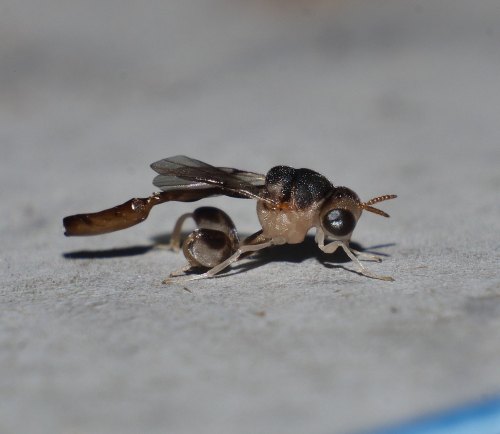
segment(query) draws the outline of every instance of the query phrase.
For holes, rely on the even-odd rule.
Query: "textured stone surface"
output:
[[[268,432],[305,433],[343,432],[369,427],[485,396],[500,389],[500,275],[500,200],[500,76],[500,11],[497,1],[324,2],[315,7],[266,7],[263,2],[226,2],[215,0],[125,3],[117,1],[6,1],[0,8],[0,196],[2,204],[0,274],[0,432],[5,433]],[[277,164],[314,168],[338,185],[347,185],[365,199],[384,193],[399,193],[398,200],[380,205],[393,216],[391,220],[365,214],[354,234],[354,242],[388,256],[381,264],[367,264],[374,272],[395,276],[395,283],[370,280],[326,262],[312,243],[277,248],[219,278],[178,287],[161,285],[161,279],[183,264],[182,256],[154,247],[154,240],[169,233],[176,217],[195,205],[169,204],[156,208],[146,223],[126,231],[94,238],[69,239],[62,236],[61,217],[72,213],[99,210],[152,192],[150,162],[181,153],[216,164],[263,172]],[[219,198],[201,202],[225,208],[244,234],[258,229],[253,202]]]

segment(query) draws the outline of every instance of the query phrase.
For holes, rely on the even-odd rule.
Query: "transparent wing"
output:
[[[219,193],[231,196],[261,199],[261,193],[265,184],[265,176],[260,174],[231,168],[221,167],[215,167],[204,162],[184,156],[175,156],[158,161],[152,164],[151,168],[156,171],[159,175],[154,178],[153,184],[164,191],[179,190],[210,190],[212,195],[215,187]]]

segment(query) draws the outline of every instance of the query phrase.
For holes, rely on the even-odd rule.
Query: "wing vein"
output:
[[[182,190],[207,190],[207,195],[214,195],[214,186],[218,194],[236,197],[249,198],[269,201],[260,195],[265,188],[265,176],[261,174],[225,167],[216,167],[198,160],[181,155],[160,160],[152,164],[151,168],[159,174],[154,179],[152,183],[163,191]]]

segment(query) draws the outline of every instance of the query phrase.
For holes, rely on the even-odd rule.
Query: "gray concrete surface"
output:
[[[117,1],[5,1],[0,6],[0,196],[2,204],[0,274],[0,433],[341,433],[375,426],[482,397],[500,391],[500,200],[500,8],[497,0],[310,2],[267,4],[263,1],[232,2],[215,0],[123,2]],[[276,250],[219,278],[178,287],[161,285],[161,279],[183,264],[182,256],[154,247],[154,238],[169,233],[176,217],[193,205],[173,204],[156,208],[147,222],[130,230],[95,238],[63,238],[61,217],[77,212],[96,211],[152,192],[150,162],[181,153],[217,164],[264,172],[277,163],[316,169],[365,198],[395,192],[400,198],[380,206],[393,216],[388,220],[372,215],[362,216],[353,241],[387,256],[382,264],[367,264],[375,272],[395,276],[394,284],[367,279],[321,260],[313,245]],[[226,208],[244,234],[258,229],[253,202],[219,198],[202,202]]]

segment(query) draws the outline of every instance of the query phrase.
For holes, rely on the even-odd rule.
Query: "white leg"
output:
[[[170,241],[169,246],[170,249],[176,252],[180,250],[181,240],[181,235],[182,227],[186,219],[193,216],[193,213],[185,213],[179,217],[173,229]]]
[[[186,264],[185,266],[179,269],[172,272],[171,272],[169,277],[175,277],[185,275],[185,273],[189,271],[192,267],[190,264]]]
[[[354,253],[358,258],[358,259],[363,260],[369,261],[382,262],[382,258],[379,256],[359,251],[350,247],[349,248],[353,254]]]
[[[206,278],[210,278],[215,276],[215,275],[223,270],[233,263],[238,260],[241,255],[248,252],[254,252],[271,246],[274,244],[273,240],[269,240],[260,244],[250,245],[244,245],[239,248],[234,254],[227,259],[221,263],[202,274],[194,275],[190,276],[172,277],[166,279],[161,283],[167,284],[184,282]]]
[[[334,253],[340,246],[351,260],[356,264],[358,269],[357,272],[367,277],[387,281],[394,281],[393,277],[387,276],[380,276],[370,272],[364,267],[348,246],[345,242],[341,241],[334,241],[324,246],[324,235],[317,235],[318,247],[324,252],[328,254]]]

